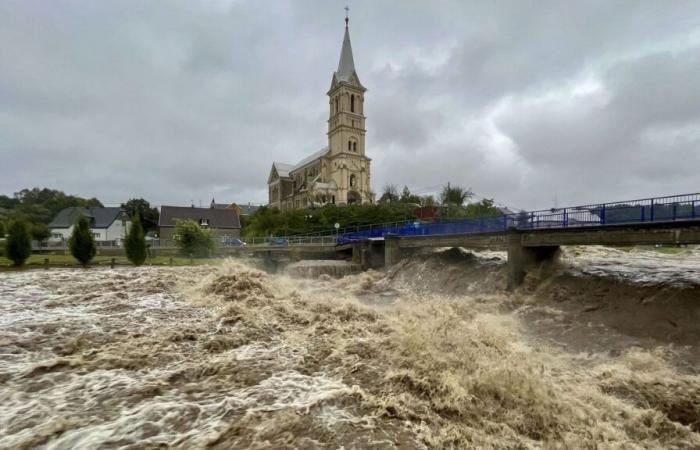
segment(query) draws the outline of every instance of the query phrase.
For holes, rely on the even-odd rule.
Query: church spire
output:
[[[343,81],[347,81],[355,71],[354,61],[353,56],[349,33],[349,29],[348,25],[349,19],[347,14],[348,8],[346,5],[346,16],[345,20],[346,24],[344,38],[342,46],[338,69],[336,73],[339,79]]]

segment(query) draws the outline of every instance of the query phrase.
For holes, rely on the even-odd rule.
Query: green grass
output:
[[[212,258],[192,259],[181,257],[157,256],[146,260],[145,265],[162,266],[169,266],[171,257],[173,266],[204,265],[208,264],[213,265],[221,264],[224,260],[223,258]],[[44,260],[48,258],[50,267],[79,267],[79,263],[70,255],[53,255],[33,254],[26,262],[24,267],[29,268],[39,268],[44,266]],[[121,256],[114,257],[110,256],[96,256],[92,261],[90,266],[109,266],[113,257],[116,265],[125,266],[131,266],[131,264],[125,257]],[[9,259],[0,255],[0,270],[16,270]]]

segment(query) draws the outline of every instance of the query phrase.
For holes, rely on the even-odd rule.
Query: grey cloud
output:
[[[389,182],[418,188],[453,181],[507,204],[529,208],[551,206],[555,193],[562,202],[581,202],[697,190],[700,105],[700,11],[683,2],[538,2],[536,8],[525,2],[431,2],[379,0],[351,5],[351,32],[358,74],[369,89],[367,96],[368,155],[373,159],[374,190]],[[273,160],[293,162],[326,144],[327,89],[338,59],[343,29],[343,2],[311,1],[172,1],[167,4],[136,1],[7,1],[0,3],[0,193],[10,194],[24,187],[47,186],[116,203],[140,195],[160,204],[207,200],[264,201],[267,173]],[[571,94],[571,87],[586,79],[596,80],[600,92]]]

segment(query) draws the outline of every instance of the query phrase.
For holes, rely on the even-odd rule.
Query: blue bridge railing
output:
[[[388,234],[403,236],[418,236],[504,232],[511,228],[522,230],[545,229],[559,229],[595,226],[665,222],[700,219],[700,193],[681,195],[562,208],[518,213],[498,216],[426,222],[418,220],[372,225],[343,230],[337,233],[337,244],[343,244],[366,238],[381,238]]]

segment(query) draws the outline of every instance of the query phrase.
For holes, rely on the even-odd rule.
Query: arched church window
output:
[[[352,142],[350,141],[348,141],[348,151],[351,151],[352,149]]]
[[[353,149],[352,149],[355,153],[357,150],[357,142],[353,142]]]
[[[339,99],[336,95],[335,100],[335,112],[337,113],[339,110]]]
[[[350,97],[351,103],[351,112],[355,112],[354,106],[355,104],[355,99],[354,95],[351,95],[351,99]]]

